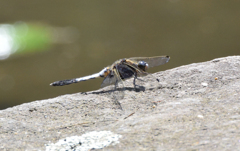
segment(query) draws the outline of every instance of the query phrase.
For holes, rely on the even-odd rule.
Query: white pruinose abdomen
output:
[[[102,77],[104,77],[105,73],[107,70],[107,68],[105,68],[98,73],[93,74],[91,75],[78,78],[76,78],[76,80],[77,82],[84,81],[97,78]]]

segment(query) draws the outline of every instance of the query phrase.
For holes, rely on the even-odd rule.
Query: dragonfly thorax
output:
[[[148,68],[148,64],[144,61],[139,61],[138,63],[138,67],[144,71],[146,71]]]

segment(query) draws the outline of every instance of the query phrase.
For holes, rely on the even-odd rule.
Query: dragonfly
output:
[[[115,61],[111,66],[106,67],[99,72],[91,75],[78,78],[71,79],[58,81],[54,82],[49,85],[54,86],[61,86],[68,85],[73,83],[77,83],[82,81],[86,81],[91,79],[100,78],[104,78],[104,79],[101,85],[102,88],[111,85],[115,85],[115,90],[117,89],[119,82],[123,87],[124,85],[122,81],[134,77],[133,84],[135,88],[136,86],[135,82],[138,77],[146,76],[146,75],[150,74],[146,72],[148,68],[154,67],[165,64],[166,63],[170,60],[170,56],[155,56],[153,57],[134,57],[126,59],[126,58]],[[158,78],[157,81],[159,81]]]

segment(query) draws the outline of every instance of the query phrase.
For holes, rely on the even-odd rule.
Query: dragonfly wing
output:
[[[103,81],[101,85],[101,88],[111,85],[116,83],[117,79],[116,76],[115,76],[111,74],[109,74]]]
[[[156,56],[154,57],[137,57],[129,58],[129,59],[137,62],[139,61],[143,61],[148,63],[150,69],[151,66],[152,67],[153,67],[165,64],[166,63],[170,60],[170,57],[168,56]]]
[[[111,73],[104,79],[101,85],[101,87],[105,87],[106,87],[106,93],[107,97],[109,97],[111,99],[116,103],[113,104],[117,105],[121,110],[122,108],[120,102],[117,100],[120,100],[124,98],[124,85],[122,80],[119,74],[119,73],[115,68],[114,70],[113,68],[112,73]],[[108,87],[105,86],[110,86]]]
[[[118,104],[121,108],[120,102],[117,100],[120,100],[124,98],[124,93],[125,87],[123,81],[120,76],[119,71],[117,69],[113,69],[114,75],[115,78],[116,76],[116,81],[113,89],[111,90],[113,90],[110,96],[114,99],[116,104]]]

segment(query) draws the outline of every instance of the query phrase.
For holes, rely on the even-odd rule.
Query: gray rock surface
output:
[[[144,77],[145,82],[142,88],[135,92],[132,86],[132,79],[126,81],[125,99],[119,100],[122,108],[107,96],[104,89],[91,92],[66,95],[61,96],[52,99],[37,101],[20,105],[0,111],[0,150],[46,150],[45,144],[55,143],[62,139],[73,136],[80,136],[86,133],[94,131],[109,131],[122,136],[117,144],[106,146],[103,150],[191,150],[240,150],[240,56],[232,56],[201,63],[196,63],[156,73],[154,76],[160,79],[159,83],[151,76]]]

